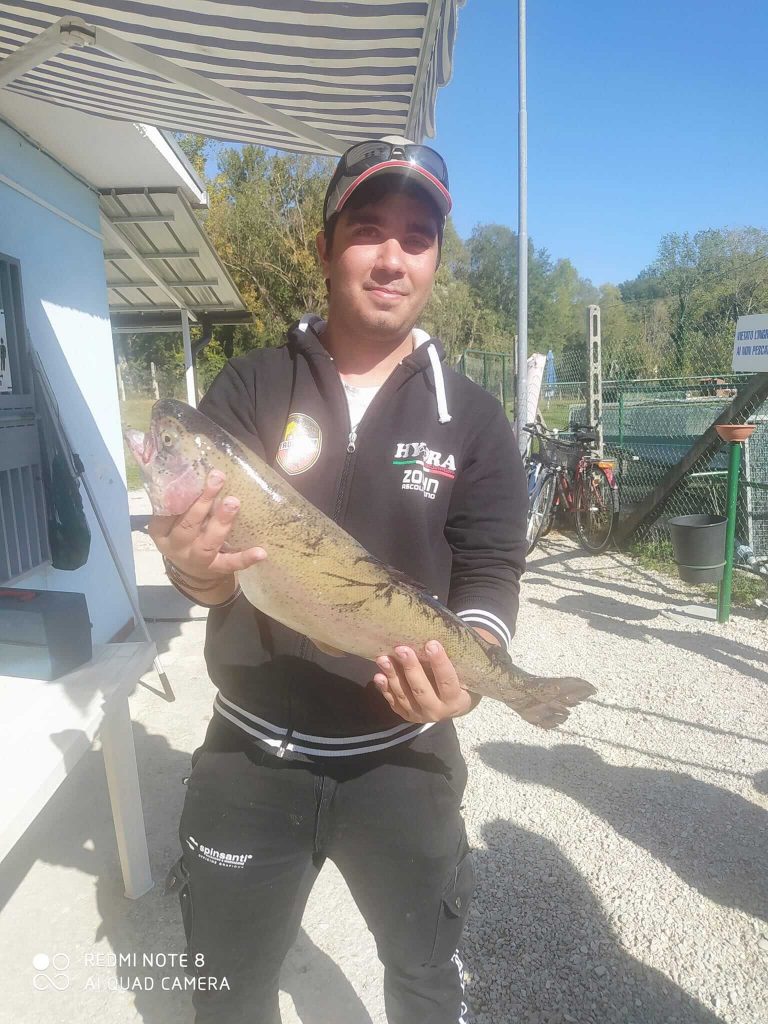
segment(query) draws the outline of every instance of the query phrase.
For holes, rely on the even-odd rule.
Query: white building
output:
[[[6,346],[4,375],[0,379],[0,582],[33,589],[78,591],[85,594],[97,644],[125,634],[134,625],[132,608],[84,491],[83,498],[91,529],[91,552],[85,565],[75,571],[54,570],[49,561],[38,424],[42,389],[35,386],[29,349],[35,349],[52,385],[64,429],[80,458],[120,558],[132,580],[133,567],[110,312],[123,327],[166,325],[181,329],[182,310],[204,323],[237,322],[249,316],[233,284],[218,262],[192,211],[206,202],[205,190],[181,151],[165,134],[150,126],[109,120],[0,91],[0,308],[5,313],[0,323]],[[156,253],[173,251],[175,256],[157,260]]]

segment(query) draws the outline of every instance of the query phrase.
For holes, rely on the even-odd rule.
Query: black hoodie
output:
[[[468,379],[440,364],[445,355],[441,342],[415,330],[416,349],[397,365],[372,401],[353,435],[344,388],[332,358],[319,340],[324,322],[309,316],[289,331],[286,345],[256,350],[228,362],[203,398],[200,409],[277,469],[299,491],[379,559],[407,574],[473,626],[489,629],[509,648],[518,610],[519,580],[524,568],[527,486],[516,439],[499,401]],[[335,658],[318,651],[310,641],[257,611],[242,595],[209,611],[205,649],[208,672],[219,691],[213,704],[216,712],[271,753],[303,760],[359,754],[398,744],[429,727],[406,722],[394,713],[372,683],[375,664],[354,656]],[[269,536],[260,539],[269,555]]]

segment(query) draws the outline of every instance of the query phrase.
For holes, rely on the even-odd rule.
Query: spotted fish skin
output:
[[[597,691],[583,679],[538,677],[517,667],[505,650],[484,640],[456,615],[402,573],[382,563],[254,453],[197,410],[177,400],[165,399],[154,404],[149,434],[125,431],[139,466],[156,515],[180,515],[202,493],[209,472],[217,468],[227,477],[222,494],[237,496],[241,506],[228,539],[228,546],[235,551],[263,544],[268,558],[236,574],[244,596],[261,612],[325,646],[373,661],[381,655],[393,656],[395,645],[410,645],[422,658],[425,642],[438,639],[456,669],[461,685],[468,690],[503,702],[533,725],[549,729],[565,720],[570,708]]]

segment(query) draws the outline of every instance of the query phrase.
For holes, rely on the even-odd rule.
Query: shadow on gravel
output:
[[[181,851],[177,830],[186,790],[181,780],[191,772],[190,752],[173,748],[164,736],[151,733],[136,720],[133,727],[154,888],[137,900],[126,899],[117,851],[102,754],[93,748],[81,760],[0,865],[0,909],[5,908],[38,859],[92,878],[98,922],[91,936],[85,936],[76,900],[63,875],[60,892],[49,902],[50,892],[26,888],[24,914],[39,920],[40,948],[70,957],[67,992],[60,992],[55,1019],[59,1024],[95,1019],[143,1022],[147,1024],[192,1024],[192,991],[177,958],[187,947],[177,894],[162,894],[166,875]],[[283,966],[279,987],[291,995],[301,1024],[371,1024],[369,1015],[341,969],[301,931]],[[2,952],[8,978],[32,991],[30,962],[17,954],[6,927],[3,934]],[[57,934],[62,916],[73,920],[73,939],[53,950],[46,924],[49,918],[57,920]],[[94,955],[123,955],[123,966],[115,966],[104,960],[88,961]]]
[[[527,566],[525,579],[526,585],[530,583],[546,583],[553,586],[553,581],[566,583],[567,587],[560,588],[581,592],[586,588],[605,590],[631,598],[638,598],[667,605],[689,605],[692,600],[691,595],[670,587],[655,585],[646,588],[633,586],[618,582],[607,574],[598,576],[593,573],[583,572],[569,573],[558,566],[558,561],[553,559],[553,569],[542,569],[536,561]],[[618,565],[616,570],[626,568],[622,565]],[[543,578],[536,580],[537,575]]]
[[[474,851],[478,883],[461,949],[469,972],[468,996],[479,1024],[510,1022],[531,1024],[718,1024],[721,1019],[660,972],[628,955],[586,881],[553,842],[506,821],[496,820],[482,829],[487,848]]]
[[[299,1021],[305,1024],[372,1024],[370,1016],[344,974],[334,961],[312,941],[302,928],[281,972],[280,988],[292,997]]]
[[[548,749],[533,746],[498,744],[481,745],[478,753],[489,766],[518,780],[549,787],[574,799],[605,821],[618,833],[645,849],[675,872],[684,882],[712,901],[768,920],[768,842],[768,812],[738,795],[682,773],[607,764],[597,753],[584,746],[562,745]]]
[[[594,696],[590,698],[590,704],[596,705],[611,711],[627,712],[648,718],[652,718],[708,733],[715,735],[728,736],[763,746],[768,746],[768,739],[752,735],[697,722],[693,720],[667,714],[637,705],[629,705],[614,701],[602,700]],[[730,772],[740,777],[744,777],[745,773],[739,772]],[[677,763],[689,763],[677,760]],[[626,749],[639,749],[626,747]],[[722,767],[717,770],[723,771]]]
[[[731,670],[738,672],[749,678],[768,683],[768,669],[758,668],[756,664],[766,665],[768,661],[765,651],[727,638],[716,633],[690,632],[640,624],[626,620],[644,618],[648,610],[615,600],[587,594],[565,596],[553,602],[532,598],[530,603],[570,614],[582,618],[593,628],[616,636],[620,636],[646,644],[653,638],[669,645],[704,657]]]
[[[691,597],[682,595],[675,592],[665,593],[658,590],[643,589],[616,582],[612,579],[583,574],[575,575],[557,570],[539,572],[537,564],[534,563],[526,568],[525,586],[544,586],[563,591],[569,594],[580,594],[592,596],[594,590],[608,591],[611,595],[619,593],[622,597],[654,601],[662,604],[667,607],[672,606],[682,607],[691,603]],[[659,611],[641,606],[631,605],[638,611],[647,611],[650,617],[655,616]]]
[[[612,595],[617,593],[631,599],[635,598],[664,605],[668,608],[684,609],[693,604],[709,601],[694,589],[686,589],[673,578],[666,578],[661,573],[644,570],[640,564],[629,557],[610,552],[594,555],[581,551],[561,542],[552,554],[545,554],[538,547],[527,563],[525,586],[545,585],[572,593],[589,594],[596,590],[608,591]],[[738,618],[762,622],[765,614],[758,608],[740,606],[732,611]],[[626,576],[617,578],[617,574],[629,574],[637,584],[633,586],[625,582]]]

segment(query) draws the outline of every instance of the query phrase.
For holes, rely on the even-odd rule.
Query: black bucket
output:
[[[685,582],[699,584],[719,582],[723,576],[725,561],[725,546],[727,517],[697,514],[675,517],[669,520],[669,525],[674,555],[680,578]]]

